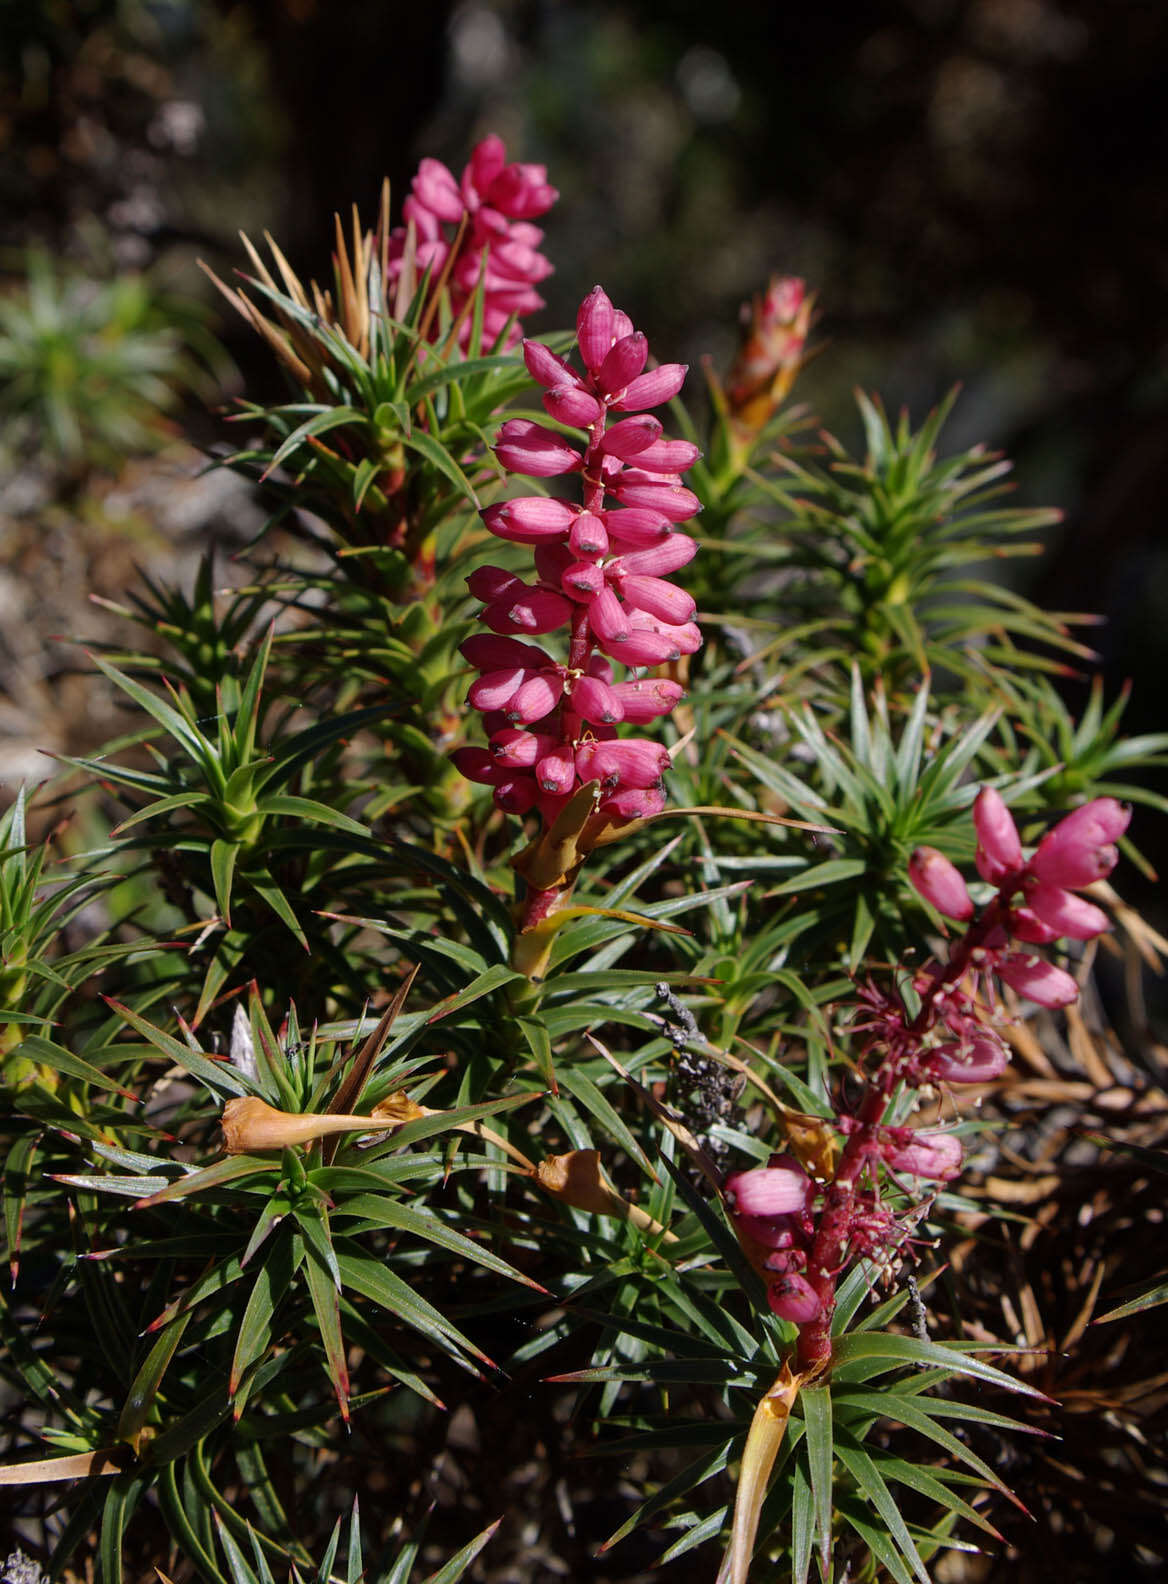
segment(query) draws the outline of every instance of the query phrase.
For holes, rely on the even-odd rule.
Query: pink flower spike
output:
[[[607,454],[625,459],[642,452],[661,436],[662,428],[660,422],[647,413],[619,421],[606,430],[600,440],[601,449]]]
[[[571,708],[585,720],[592,724],[615,724],[625,718],[625,709],[620,696],[615,688],[595,676],[578,677],[572,685],[570,694]]]
[[[538,383],[550,389],[567,384],[582,387],[581,378],[568,362],[537,341],[525,340],[522,346],[524,361],[529,372]]]
[[[680,390],[688,371],[688,365],[674,364],[665,364],[632,380],[618,398],[610,403],[612,410],[630,412],[641,411],[658,406],[674,397]]]
[[[800,1211],[805,1207],[811,1185],[810,1180],[801,1169],[767,1166],[733,1174],[727,1178],[724,1187],[728,1206],[734,1215],[752,1216],[778,1216]]]
[[[681,625],[690,621],[696,610],[695,600],[687,592],[660,578],[639,576],[627,576],[620,579],[621,594],[627,604],[651,614],[672,625]]]
[[[1045,1007],[1056,1009],[1071,1005],[1078,997],[1078,986],[1070,974],[1043,959],[1026,954],[1010,953],[1001,958],[996,965],[995,971],[1004,982],[1027,999]]]
[[[568,547],[576,557],[599,556],[607,555],[609,548],[609,539],[603,522],[594,514],[583,512],[574,521],[568,537]]]
[[[818,1318],[822,1307],[820,1300],[814,1289],[805,1277],[798,1273],[790,1273],[778,1277],[767,1289],[767,1297],[770,1308],[779,1318],[797,1324],[806,1324]]]
[[[908,868],[908,876],[911,883],[922,897],[945,916],[960,921],[967,921],[973,917],[974,905],[959,870],[936,848],[921,846],[913,852]]]
[[[959,1139],[953,1133],[925,1129],[911,1135],[909,1142],[901,1144],[886,1141],[881,1146],[880,1155],[892,1169],[902,1171],[914,1176],[943,1181],[950,1181],[960,1173],[963,1156],[963,1150]]]
[[[623,712],[623,719],[632,724],[643,724],[670,713],[685,695],[683,688],[676,682],[664,679],[647,679],[617,684],[612,690]]]
[[[494,449],[501,465],[509,471],[536,477],[554,476],[580,469],[583,458],[563,436],[528,419],[511,419],[501,426]]]
[[[1039,920],[1051,927],[1057,936],[1081,940],[1090,939],[1110,929],[1110,921],[1106,913],[1085,899],[1057,886],[1040,882],[1026,889],[1026,897],[1029,907]]]
[[[537,544],[546,539],[553,539],[569,531],[575,520],[575,515],[569,507],[562,502],[547,497],[531,496],[505,501],[485,508],[480,514],[487,529],[500,538],[516,543]]]
[[[623,392],[633,379],[641,374],[648,357],[648,341],[642,332],[633,332],[617,341],[608,353],[594,375],[596,385],[602,393],[614,395]]]
[[[922,1061],[931,1078],[941,1081],[960,1083],[986,1083],[998,1078],[1005,1070],[1009,1061],[1009,1052],[1002,1042],[989,1034],[978,1034],[967,1040],[942,1044],[931,1050]]]
[[[595,397],[577,385],[560,384],[545,391],[542,399],[545,408],[550,416],[557,421],[579,428],[587,428],[595,423],[604,411],[602,403]]]
[[[601,286],[597,285],[581,303],[577,316],[577,339],[582,360],[591,373],[601,367],[612,346],[614,313],[613,305]]]

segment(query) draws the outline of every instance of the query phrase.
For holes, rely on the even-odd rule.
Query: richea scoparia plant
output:
[[[1073,627],[983,575],[986,561],[1028,553],[1054,513],[1003,506],[1007,464],[981,449],[941,455],[942,409],[917,429],[859,397],[865,449],[857,458],[787,402],[807,353],[815,302],[799,279],[775,278],[748,308],[734,367],[696,381],[596,286],[583,292],[574,334],[527,331],[549,264],[537,222],[558,198],[542,167],[512,163],[488,136],[460,176],[426,158],[393,227],[387,193],[375,229],[337,225],[332,288],[303,283],[273,241],[223,294],[270,347],[290,386],[281,406],[240,405],[233,468],[256,481],[272,509],[248,585],[222,594],[209,556],[192,592],[144,584],[121,614],[149,639],[91,657],[126,706],[125,733],[0,825],[0,1045],[4,1076],[6,1495],[33,1574],[247,1581],[408,1578],[424,1557],[417,1518],[450,1409],[525,1380],[520,1408],[589,1452],[618,1453],[625,1521],[593,1547],[647,1527],[670,1577],[924,1580],[944,1548],[993,1544],[1006,1485],[980,1452],[1023,1432],[1002,1393],[1037,1394],[923,1302],[962,1209],[963,1158],[994,1143],[978,1103],[1002,1084],[1014,1043],[1066,1015],[1114,926],[1139,927],[1109,884],[1135,803],[1164,804],[1125,779],[1132,766],[1164,761],[1168,738],[1124,739],[1098,693],[1076,723],[1050,683],[1090,660]],[[444,1507],[429,1529],[448,1559],[432,1580],[463,1578],[492,1536]],[[86,787],[103,844],[83,852],[65,816]]]

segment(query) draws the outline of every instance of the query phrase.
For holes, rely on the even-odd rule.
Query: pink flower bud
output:
[[[616,638],[603,640],[608,652],[624,664],[630,666],[656,665],[679,659],[682,652],[675,640],[658,631],[630,629],[623,635]]]
[[[784,1275],[801,1272],[806,1269],[807,1255],[804,1250],[795,1248],[775,1250],[765,1258],[764,1263],[766,1270],[777,1275]]]
[[[496,536],[512,542],[534,544],[561,536],[570,530],[575,520],[575,513],[563,502],[546,497],[532,496],[505,501],[486,508],[481,513],[485,526]]]
[[[623,719],[633,724],[643,724],[669,713],[686,694],[679,683],[663,679],[647,679],[618,684],[611,690],[623,712]]]
[[[496,763],[513,768],[529,769],[556,746],[556,739],[547,734],[533,733],[514,727],[506,727],[492,735],[489,745],[489,752]]]
[[[608,509],[603,514],[608,533],[612,539],[618,541],[622,550],[626,548],[634,550],[651,548],[670,536],[673,522],[660,511],[642,508]]]
[[[648,355],[647,337],[639,331],[623,337],[614,344],[595,373],[594,378],[598,389],[607,394],[621,392],[644,368]]]
[[[542,398],[545,408],[551,417],[560,422],[582,428],[588,428],[596,422],[604,411],[602,403],[595,397],[577,385],[561,384],[547,390]]]
[[[510,218],[525,219],[545,213],[555,203],[559,192],[546,182],[546,166],[517,162],[504,168],[492,183],[486,196],[492,205]]]
[[[514,775],[495,787],[493,795],[496,806],[508,813],[523,814],[535,805],[537,797],[537,790],[534,778],[528,775]]]
[[[574,788],[576,776],[573,752],[570,744],[560,743],[540,760],[536,767],[535,778],[541,791],[553,794],[566,794]]]
[[[732,1174],[726,1180],[724,1187],[728,1206],[734,1216],[781,1216],[800,1211],[805,1207],[811,1187],[810,1178],[799,1168],[766,1166]]]
[[[476,634],[466,639],[460,646],[460,652],[472,666],[481,671],[520,667],[531,669],[549,667],[554,663],[545,651],[536,646],[508,637],[486,634]]]
[[[1102,910],[1085,899],[1060,887],[1047,883],[1039,882],[1026,888],[1027,903],[1035,916],[1053,929],[1057,936],[1086,941],[1110,929],[1110,920]]]
[[[639,468],[660,473],[680,474],[693,466],[701,454],[697,446],[685,440],[660,439],[637,454],[636,463]]]
[[[630,381],[621,395],[609,404],[614,411],[636,412],[652,408],[672,399],[680,390],[688,370],[688,365],[674,364],[664,364]]]
[[[527,725],[543,719],[559,703],[563,686],[561,676],[550,672],[538,672],[527,676],[505,707],[508,719],[519,724]]]
[[[1038,918],[1029,907],[1017,906],[1010,909],[1009,920],[1009,933],[1018,939],[1031,944],[1047,944],[1059,938],[1058,931]]]
[[[748,1238],[764,1247],[776,1250],[791,1250],[802,1233],[798,1213],[783,1215],[767,1216],[733,1215],[734,1230],[742,1237]]]
[[[670,765],[668,752],[662,745],[641,739],[622,739],[606,742],[587,742],[577,749],[575,763],[581,781],[599,780],[606,788],[647,789],[656,785]]]
[[[585,602],[591,601],[605,587],[605,578],[602,569],[593,563],[581,561],[573,561],[562,574],[561,585],[564,592],[573,599]]]
[[[959,1174],[964,1153],[959,1139],[953,1133],[925,1129],[910,1135],[908,1142],[898,1144],[889,1139],[881,1145],[881,1156],[892,1169],[902,1171],[914,1176],[947,1182]],[[910,1131],[906,1129],[890,1129],[889,1132],[901,1133]]]
[[[488,193],[491,185],[502,171],[506,163],[504,142],[497,134],[488,134],[473,149],[463,177],[464,183],[469,183],[480,195]]]
[[[623,555],[606,569],[611,572],[615,570],[621,574],[634,574],[643,576],[664,577],[682,568],[692,560],[697,550],[697,544],[692,538],[682,532],[675,532],[646,550],[634,551]]]
[[[572,604],[565,596],[552,591],[527,587],[520,582],[516,589],[507,591],[502,597],[487,604],[481,614],[483,622],[494,631],[503,634],[523,632],[540,635],[554,631],[568,624],[571,620]]]
[[[491,601],[503,598],[509,594],[524,587],[520,579],[514,574],[504,569],[492,566],[484,566],[477,569],[466,578],[467,587],[472,596],[483,601]]]
[[[468,701],[474,709],[484,712],[502,710],[517,691],[528,673],[525,669],[517,668],[484,673],[471,687],[468,694]]]
[[[481,784],[496,785],[499,781],[510,778],[510,772],[495,764],[487,750],[479,747],[462,747],[451,753],[451,761],[465,778]]]
[[[1021,869],[1023,859],[1021,842],[1015,822],[1000,794],[993,787],[985,786],[980,791],[973,805],[973,818],[978,844],[976,862],[979,873],[989,883],[998,884],[1009,874]]]
[[[1029,865],[1031,872],[1041,880],[1057,885],[1073,888],[1086,885],[1109,874],[1118,859],[1118,851],[1112,843],[1126,830],[1131,810],[1110,797],[1094,800],[1073,811],[1044,836]]]
[[[989,1034],[979,1034],[962,1041],[948,1042],[931,1049],[921,1062],[932,1078],[942,1081],[961,1083],[984,1083],[994,1080],[1004,1072],[1009,1062],[1009,1052],[1002,1042]]]
[[[814,1289],[803,1275],[792,1273],[777,1278],[767,1289],[768,1303],[773,1312],[781,1319],[798,1324],[806,1324],[818,1318],[822,1307],[820,1300]]]
[[[465,205],[454,176],[444,164],[436,159],[427,157],[422,159],[412,183],[412,191],[418,202],[441,220],[456,224],[461,221],[465,209]]]
[[[549,389],[569,385],[583,387],[580,377],[567,361],[553,353],[548,348],[533,340],[525,340],[522,347],[524,360],[528,371],[537,382]]]
[[[582,360],[589,371],[593,372],[600,368],[613,344],[613,330],[614,310],[611,301],[598,284],[581,303],[577,316],[577,339]]]
[[[494,449],[501,465],[509,471],[536,477],[554,476],[576,470],[582,465],[582,458],[575,448],[561,435],[531,420],[511,418],[501,426]]]
[[[576,557],[603,556],[609,552],[609,540],[603,521],[591,513],[583,512],[575,519],[568,537],[568,547]]]
[[[648,818],[660,813],[666,805],[667,799],[663,790],[659,788],[621,789],[607,794],[600,799],[600,809],[616,814],[625,819],[639,819]]]
[[[696,515],[701,510],[701,503],[691,491],[678,484],[666,484],[644,477],[630,470],[612,484],[610,490],[625,506],[646,508],[659,513],[672,522],[680,522]],[[610,532],[614,531],[610,522]]]
[[[1078,987],[1071,975],[1043,959],[1026,954],[1010,953],[999,959],[994,970],[1004,982],[1024,997],[1047,1008],[1060,1008],[1072,1004],[1078,997]]]
[[[576,679],[570,688],[571,708],[585,720],[593,724],[615,724],[625,718],[625,709],[618,691],[607,683],[593,676],[584,676]]]
[[[660,578],[639,576],[624,576],[619,583],[621,595],[628,604],[673,625],[681,625],[691,620],[696,608],[695,601],[687,592]]]
[[[559,586],[564,574],[573,564],[575,559],[565,543],[559,540],[545,540],[533,547],[533,558],[540,583],[552,588]]]
[[[974,906],[966,888],[964,880],[954,864],[935,848],[921,846],[913,852],[908,869],[910,882],[922,897],[945,916],[961,921],[966,921],[973,917]]]
[[[605,584],[591,601],[588,608],[589,626],[597,638],[605,645],[622,640],[628,635],[630,628],[627,612],[613,591]]]
[[[624,459],[642,452],[661,436],[662,426],[658,420],[646,414],[621,420],[605,431],[600,440],[601,449],[607,454]]]
[[[651,633],[668,640],[679,654],[695,653],[703,644],[700,630],[694,621],[678,625],[664,622],[640,610],[632,609],[630,615],[630,626],[635,637],[644,633]]]

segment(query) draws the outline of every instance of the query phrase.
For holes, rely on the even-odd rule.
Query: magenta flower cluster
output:
[[[850,1026],[866,1060],[866,1087],[857,1104],[837,1114],[833,1126],[845,1143],[830,1182],[817,1183],[792,1156],[773,1156],[768,1166],[730,1176],[724,1186],[728,1211],[742,1244],[765,1279],[771,1310],[800,1326],[799,1360],[806,1368],[830,1356],[830,1323],[838,1278],[856,1256],[885,1267],[903,1253],[920,1213],[910,1190],[906,1203],[894,1212],[881,1196],[881,1173],[942,1184],[958,1176],[964,1159],[960,1139],[946,1129],[892,1125],[885,1121],[889,1101],[896,1090],[993,1081],[1008,1066],[1009,1050],[993,1024],[996,978],[1043,1007],[1066,1007],[1079,991],[1071,974],[1037,956],[1012,950],[1012,940],[1044,944],[1060,938],[1089,939],[1110,927],[1106,914],[1076,892],[1110,873],[1119,856],[1115,844],[1129,822],[1130,810],[1111,797],[1095,799],[1057,822],[1028,857],[1001,794],[983,787],[973,807],[978,872],[997,894],[978,912],[957,867],[933,848],[918,848],[908,871],[913,885],[940,913],[967,925],[943,961],[927,966],[914,977],[915,1000],[911,1011],[897,988],[871,982],[857,990],[858,1014]]]
[[[1109,875],[1119,856],[1115,843],[1127,828],[1131,810],[1111,797],[1098,798],[1073,811],[1047,832],[1032,855],[1025,859],[1018,829],[1000,793],[983,786],[974,804],[973,817],[977,837],[976,866],[981,877],[998,892],[986,915],[992,926],[982,931],[980,970],[995,975],[1025,998],[1052,1009],[1070,1004],[1078,995],[1076,983],[1068,973],[1036,955],[1008,950],[1011,938],[1030,944],[1046,944],[1061,938],[1087,940],[1109,929],[1107,914],[1075,891]],[[959,869],[934,848],[922,847],[913,852],[908,877],[919,893],[945,916],[964,923],[974,918],[975,907]]]
[[[545,166],[506,162],[504,143],[493,133],[477,144],[459,182],[440,160],[424,157],[413,180],[411,194],[402,206],[403,217],[416,231],[416,266],[436,278],[450,261],[450,295],[457,316],[482,282],[484,298],[484,341],[491,345],[514,315],[518,318],[545,306],[535,287],[554,268],[538,249],[544,234],[531,220],[547,212],[559,195],[547,182]],[[394,281],[402,271],[408,232],[404,225],[391,233],[388,261],[388,277]],[[513,347],[522,335],[518,325],[511,328],[504,345]],[[463,321],[459,338],[465,347],[470,331],[469,315]]]
[[[664,678],[616,677],[612,661],[634,669],[673,661],[701,647],[693,599],[668,579],[694,556],[696,543],[676,526],[697,513],[700,503],[679,477],[699,455],[692,443],[664,438],[661,423],[645,411],[675,396],[685,378],[686,366],[671,363],[647,371],[647,340],[597,286],[579,307],[577,330],[584,374],[537,342],[524,341],[526,367],[544,388],[543,405],[555,420],[586,431],[583,445],[544,425],[520,418],[502,424],[495,450],[508,472],[539,478],[578,473],[582,487],[580,504],[536,494],[487,507],[482,518],[493,535],[532,547],[537,577],[531,583],[500,567],[482,566],[467,581],[472,593],[486,603],[481,617],[493,636],[479,634],[463,643],[462,654],[482,673],[468,699],[483,714],[489,748],[458,750],[454,760],[467,778],[493,786],[496,804],[518,814],[537,806],[548,824],[580,784],[599,782],[599,810],[625,819],[653,815],[665,806],[662,775],[669,762],[665,748],[649,739],[618,737],[619,724],[643,725],[670,712],[684,694],[679,683]],[[525,640],[564,630],[569,634],[566,663]]]

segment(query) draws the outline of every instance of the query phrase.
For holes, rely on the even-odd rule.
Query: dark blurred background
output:
[[[958,379],[965,385],[949,434],[953,444],[984,440],[1017,458],[1020,500],[1062,506],[1068,515],[1027,590],[1049,606],[1106,615],[1097,637],[1109,693],[1135,678],[1128,730],[1162,727],[1168,570],[1162,521],[1168,490],[1168,372],[1166,368],[1168,7],[1156,0],[832,0],[817,9],[746,0],[718,7],[692,0],[458,0],[29,0],[0,7],[0,207],[5,275],[19,283],[30,243],[86,278],[143,270],[157,290],[212,302],[195,258],[227,274],[243,258],[235,230],[273,230],[297,268],[327,273],[332,214],[356,200],[371,218],[384,174],[400,203],[419,156],[430,151],[459,169],[473,140],[496,129],[515,157],[546,162],[563,198],[548,218],[549,309],[535,328],[562,326],[597,279],[631,312],[662,358],[729,358],[739,305],[773,271],[805,275],[819,293],[822,355],[800,387],[831,427],[856,440],[849,390],[859,383],[919,416]],[[250,396],[275,395],[273,372],[258,343],[214,306],[215,322]],[[208,440],[205,391],[185,411],[186,432]]]

